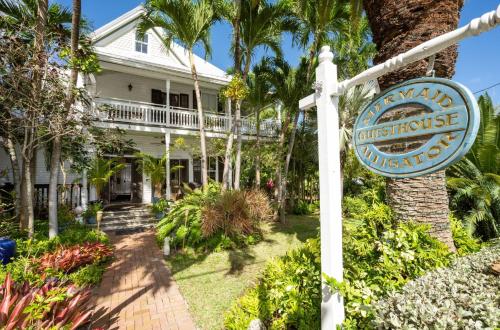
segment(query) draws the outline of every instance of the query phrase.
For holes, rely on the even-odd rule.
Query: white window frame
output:
[[[138,33],[136,33],[135,40],[135,51],[138,52],[145,54],[149,53],[148,52],[148,46],[149,36],[146,32],[141,40],[141,37],[140,39]]]

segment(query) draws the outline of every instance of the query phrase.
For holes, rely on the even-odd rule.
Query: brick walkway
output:
[[[94,321],[92,328],[101,327],[105,329],[177,329],[181,330],[196,329],[194,322],[190,316],[187,305],[169,271],[164,264],[161,251],[156,245],[153,231],[142,233],[130,234],[122,236],[109,236],[115,247],[115,260],[105,273],[101,286],[95,289],[94,302],[95,306]]]

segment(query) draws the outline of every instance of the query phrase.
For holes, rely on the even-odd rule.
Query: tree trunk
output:
[[[379,51],[373,62],[377,64],[408,50],[430,39],[457,28],[463,0],[443,0],[439,1],[423,0],[412,0],[404,3],[394,0],[364,0],[364,5],[373,34],[373,39]],[[416,178],[404,179],[387,179],[387,188],[388,202],[394,211],[397,218],[403,221],[413,221],[432,225],[431,233],[455,251],[448,215],[449,211],[444,170],[433,174]],[[378,79],[382,90],[408,79],[425,76],[427,69],[428,60],[422,60],[397,71],[386,75]],[[436,55],[434,68],[436,76],[440,77],[451,78],[454,74],[457,55],[457,46],[452,46]]]
[[[233,143],[235,134],[236,125],[231,120],[231,127],[226,146],[224,164],[222,186],[222,190],[231,189],[232,189],[232,182],[229,182],[229,173],[230,169],[231,155],[233,147]],[[231,118],[232,117],[231,108],[229,108],[229,118]]]
[[[19,221],[21,206],[21,175],[20,171],[19,158],[14,143],[10,137],[7,136],[5,145],[10,159],[13,174],[14,188],[15,193],[14,204],[15,216]],[[10,132],[10,128],[8,128],[6,132]]]
[[[58,207],[57,193],[59,173],[59,166],[61,155],[61,136],[56,136],[53,140],[51,157],[50,164],[49,189],[48,194],[49,228],[49,238],[55,238],[58,234],[58,219],[57,215]]]
[[[261,184],[261,175],[260,160],[261,156],[260,149],[260,109],[261,108],[257,109],[255,114],[256,118],[256,147],[255,168],[255,186],[258,190],[259,189]]]
[[[194,62],[193,54],[192,49],[189,49],[189,56],[192,76],[194,81],[194,85],[197,102],[198,117],[200,138],[201,158],[202,182],[203,188],[206,188],[208,185],[208,171],[207,160],[206,137],[204,125],[204,115],[202,107],[201,96],[199,82],[196,69]]]
[[[57,210],[58,206],[57,197],[57,189],[59,173],[59,167],[61,160],[61,151],[62,137],[56,135],[61,132],[55,132],[56,136],[53,140],[50,168],[49,193],[49,238],[52,238],[58,235],[58,227]],[[75,63],[76,56],[78,49],[78,45],[80,32],[81,0],[73,0],[72,30],[71,33],[71,60]],[[65,106],[65,113],[69,115],[72,106],[74,102],[74,89],[76,86],[78,75],[78,70],[77,66],[73,64],[71,71],[70,80],[68,85]],[[56,129],[64,130],[64,127],[58,126],[56,123]]]
[[[235,74],[241,73],[241,56],[240,37],[241,39],[240,30],[241,1],[242,0],[236,0],[237,13],[235,19],[233,23],[234,35],[234,66]],[[233,184],[229,182],[229,176],[231,157],[234,139],[235,134],[237,134],[237,122],[233,121],[231,129],[226,146],[224,165],[223,180],[223,189],[231,189]],[[239,107],[236,104],[238,102],[235,103],[235,108]],[[239,188],[239,179],[238,181],[238,190]]]
[[[235,166],[234,187],[235,191],[240,189],[241,163],[241,151],[242,145],[241,122],[241,100],[236,100],[235,105],[236,103],[235,117],[236,135],[237,139],[236,152]]]

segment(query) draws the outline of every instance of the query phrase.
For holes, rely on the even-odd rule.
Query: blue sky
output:
[[[454,79],[466,85],[474,92],[500,82],[500,34],[500,26],[494,30],[483,34],[478,37],[473,37],[461,42],[459,46],[459,55]],[[141,0],[82,0],[83,14],[91,23],[95,29],[103,25],[140,4]],[[226,24],[218,23],[212,31],[212,43],[213,53],[210,61],[219,67],[225,69],[231,66],[232,62],[229,52],[231,33],[231,28]],[[479,16],[488,11],[495,9],[499,4],[499,0],[465,0],[465,5],[462,12],[460,26],[464,25],[472,19]],[[283,52],[290,63],[296,64],[299,57],[303,52],[299,49],[292,47],[290,36],[285,35],[283,42]],[[497,103],[500,103],[500,86],[487,90]],[[69,7],[71,6],[71,0],[53,0],[50,2],[57,2]],[[257,54],[258,59],[266,50],[262,49]]]

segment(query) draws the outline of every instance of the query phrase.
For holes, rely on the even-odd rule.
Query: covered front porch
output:
[[[134,151],[123,155],[106,155],[106,158],[112,158],[122,165],[122,169],[113,174],[99,196],[96,195],[95,189],[90,188],[89,201],[101,199],[106,205],[121,203],[132,203],[151,204],[155,198],[163,197],[175,200],[182,197],[185,192],[185,184],[192,189],[201,186],[201,161],[196,150],[199,140],[194,136],[185,136],[167,132],[163,133],[155,132],[138,132],[128,131],[126,137],[134,142]],[[153,184],[150,176],[141,169],[137,151],[156,158],[160,158],[167,154],[168,160],[165,164],[165,173],[167,173],[165,180],[159,184]],[[222,182],[223,158],[216,156],[208,156],[208,173],[211,180]],[[180,147],[178,140],[182,142]]]

